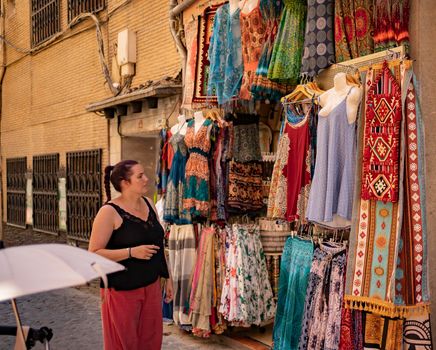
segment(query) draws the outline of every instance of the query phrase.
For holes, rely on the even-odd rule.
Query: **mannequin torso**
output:
[[[319,97],[319,101],[322,108],[319,112],[320,117],[327,117],[332,111],[335,108],[347,97],[346,103],[347,117],[349,123],[351,124],[355,122],[357,116],[357,112],[360,101],[362,94],[361,87],[356,86],[352,85],[348,85],[345,73],[337,73],[334,78],[334,87],[328,90]]]
[[[204,116],[202,111],[198,111],[194,113],[194,133],[197,134],[197,133],[203,125],[206,120],[206,119]],[[211,124],[208,128],[207,133],[207,137],[209,138],[212,125]]]
[[[244,14],[248,14],[249,13],[258,6],[259,0],[243,0],[239,2],[239,7],[241,8],[241,12]]]
[[[186,119],[185,115],[182,114],[178,116],[178,123],[171,127],[171,132],[173,135],[177,133],[180,133],[181,135],[185,135],[187,130],[187,126]]]

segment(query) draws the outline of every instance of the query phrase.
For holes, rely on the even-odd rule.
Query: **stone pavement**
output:
[[[54,336],[50,344],[52,349],[69,350],[96,350],[103,349],[99,298],[91,288],[88,292],[84,286],[80,289],[71,288],[43,293],[25,297],[18,299],[18,307],[23,324],[36,328],[47,326],[53,329]],[[219,343],[219,339],[199,339],[180,331],[174,326],[164,326],[163,350],[192,350],[196,349],[207,350],[217,350],[232,349],[227,346]],[[2,302],[0,306],[0,325],[15,325],[15,320],[10,302]],[[15,339],[11,337],[0,336],[0,350],[12,349]],[[32,349],[41,350],[45,349],[40,342]]]
[[[102,349],[102,337],[98,281],[94,281],[89,287],[71,288],[43,293],[25,297],[18,299],[18,306],[23,324],[36,328],[47,326],[53,329],[54,336],[50,344],[53,350],[95,350]],[[224,337],[215,337],[211,339],[200,339],[181,331],[176,326],[164,326],[163,350],[191,350],[195,349],[202,350],[219,350],[232,349],[227,345],[221,344]],[[7,247],[26,244],[51,243],[66,243],[65,233],[57,236],[36,232],[29,229],[25,230],[4,225],[3,238]],[[0,325],[15,325],[15,320],[10,302],[2,302],[0,306]],[[0,336],[0,350],[13,349],[14,338]],[[40,350],[45,349],[40,342],[33,349]],[[239,345],[236,349],[240,349]]]

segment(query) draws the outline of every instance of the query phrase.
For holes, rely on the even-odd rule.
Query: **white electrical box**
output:
[[[117,54],[118,65],[120,66],[131,63],[136,63],[136,33],[128,29],[126,29],[118,33]]]

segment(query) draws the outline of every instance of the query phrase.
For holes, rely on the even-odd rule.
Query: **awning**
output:
[[[127,93],[109,98],[96,102],[91,103],[85,107],[88,112],[104,112],[107,118],[111,118],[115,115],[115,109],[119,115],[126,115],[123,112],[127,110],[127,105],[132,104],[134,112],[140,112],[143,100],[148,100],[153,104],[157,99],[176,95],[182,94],[182,85],[180,81],[176,81],[172,80],[166,80],[155,82],[149,82],[138,87],[130,89]]]

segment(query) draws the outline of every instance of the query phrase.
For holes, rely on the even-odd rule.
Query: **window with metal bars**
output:
[[[26,223],[26,183],[27,161],[26,156],[21,158],[10,158],[6,159],[6,165],[7,205],[7,223],[14,226],[25,227]]]
[[[104,9],[106,0],[68,0],[68,20],[69,22],[77,16],[83,13],[96,13]]]
[[[33,156],[33,230],[51,233],[58,233],[59,225],[59,211],[58,188],[59,158],[59,154],[48,154],[46,155]]]
[[[67,236],[71,239],[79,241],[88,241],[90,236],[93,221],[102,203],[102,196],[101,175],[102,177],[101,149],[84,151],[74,152],[67,152],[67,159],[66,177],[67,185]]]
[[[32,47],[34,47],[42,43],[60,31],[61,27],[60,18],[60,0],[31,0],[31,24],[32,26],[31,31],[32,39],[31,37]]]

